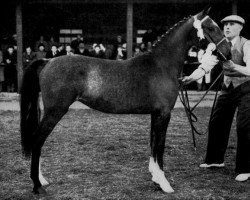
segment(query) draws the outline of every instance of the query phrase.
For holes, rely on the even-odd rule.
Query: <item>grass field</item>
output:
[[[149,143],[150,115],[113,115],[100,113],[92,110],[72,110],[62,119],[44,145],[42,156],[44,161],[42,165],[44,175],[51,184],[46,187],[48,196],[37,196],[32,193],[32,183],[29,177],[29,161],[24,160],[21,155],[20,146],[19,121],[19,112],[5,111],[0,111],[0,200],[14,199],[27,200],[33,199],[66,200],[89,199],[93,200],[102,199],[162,200],[177,199],[250,199],[250,181],[243,183],[239,183],[234,180],[235,176],[234,172],[236,144],[235,125],[233,126],[230,141],[225,160],[226,167],[222,169],[199,169],[199,164],[203,161],[206,145],[206,135],[197,136],[197,151],[193,149],[190,127],[183,109],[177,107],[173,112],[167,135],[166,146],[164,158],[165,166],[165,175],[176,192],[172,194],[164,194],[151,180],[151,175],[148,171],[149,150]],[[201,130],[206,130],[210,108],[197,108],[196,112],[202,124],[198,125]]]

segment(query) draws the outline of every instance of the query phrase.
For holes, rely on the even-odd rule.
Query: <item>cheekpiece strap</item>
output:
[[[194,15],[194,21],[193,25],[195,29],[196,27],[197,31],[197,36],[201,39],[199,40],[204,39],[205,39],[204,33],[201,24],[202,26],[202,22],[206,20],[208,17],[209,16],[204,17],[202,20],[198,20],[196,15],[195,17]]]

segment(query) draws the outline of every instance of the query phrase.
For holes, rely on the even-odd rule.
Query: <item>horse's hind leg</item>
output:
[[[44,115],[42,120],[37,130],[34,135],[34,140],[32,152],[31,167],[31,179],[33,180],[34,188],[33,187],[33,192],[38,194],[45,193],[46,193],[45,189],[42,186],[41,180],[39,178],[40,164],[39,164],[41,152],[41,149],[46,139],[52,131],[58,122],[68,110],[68,106],[67,108],[57,107],[52,107],[44,110]]]
[[[174,191],[165,177],[165,175],[163,169],[163,157],[165,145],[165,141],[167,128],[170,120],[170,111],[168,110],[166,111],[159,111],[152,113],[151,118],[151,139],[150,143],[151,147],[151,155],[149,165],[149,171],[151,172],[152,176],[152,181],[160,185],[161,189],[165,192],[169,193],[174,192]]]

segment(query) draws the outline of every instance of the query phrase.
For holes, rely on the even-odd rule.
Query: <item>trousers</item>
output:
[[[227,88],[224,84],[215,104],[214,111],[210,119],[208,135],[207,152],[206,151],[205,163],[209,164],[214,163],[224,163],[224,156],[227,148],[230,132],[231,127],[236,110],[237,110],[236,121],[237,142],[236,163],[235,173],[250,173],[250,81],[248,81],[234,88],[231,83]]]

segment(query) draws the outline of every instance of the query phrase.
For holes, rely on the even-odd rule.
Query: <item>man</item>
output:
[[[83,41],[82,40],[79,44],[79,45],[76,51],[75,50],[75,54],[86,56],[90,56],[90,54],[89,50],[85,48],[85,45]]]
[[[52,58],[58,57],[57,46],[53,45],[52,44],[51,50],[46,53],[46,57],[47,59]]]
[[[70,45],[72,49],[73,52],[75,52],[78,48],[80,42],[83,42],[82,35],[80,34],[78,34],[76,39],[72,41]]]
[[[73,52],[70,44],[68,44],[67,43],[66,47],[65,51],[66,49],[66,54],[65,55],[71,56],[75,54]]]
[[[7,88],[7,92],[12,92],[16,91],[17,87],[17,69],[16,71],[17,56],[16,51],[15,51],[13,46],[9,46],[7,49],[7,51],[4,55],[3,57],[3,61],[5,64],[4,70],[5,84]]]
[[[224,33],[229,42],[232,44],[231,50],[232,56],[231,60],[223,63],[224,76],[224,80],[221,92],[216,102],[215,108],[209,126],[209,130],[207,150],[205,159],[205,163],[199,166],[203,168],[216,167],[224,167],[224,156],[228,142],[230,130],[236,108],[238,109],[236,123],[237,121],[237,135],[238,139],[236,159],[236,173],[238,174],[235,179],[237,181],[245,181],[250,178],[250,101],[250,41],[240,36],[240,33],[246,21],[242,17],[235,15],[230,15],[221,20],[224,25]],[[210,71],[217,62],[217,59],[213,56],[207,56],[204,61],[197,70],[194,71],[190,76],[183,79],[183,82],[188,83],[198,79],[203,76],[209,71]]]
[[[35,51],[38,51],[39,50],[39,46],[42,44],[43,45],[46,52],[50,50],[48,46],[47,40],[46,42],[43,35],[41,35],[39,40],[37,42],[36,40],[35,47]]]

